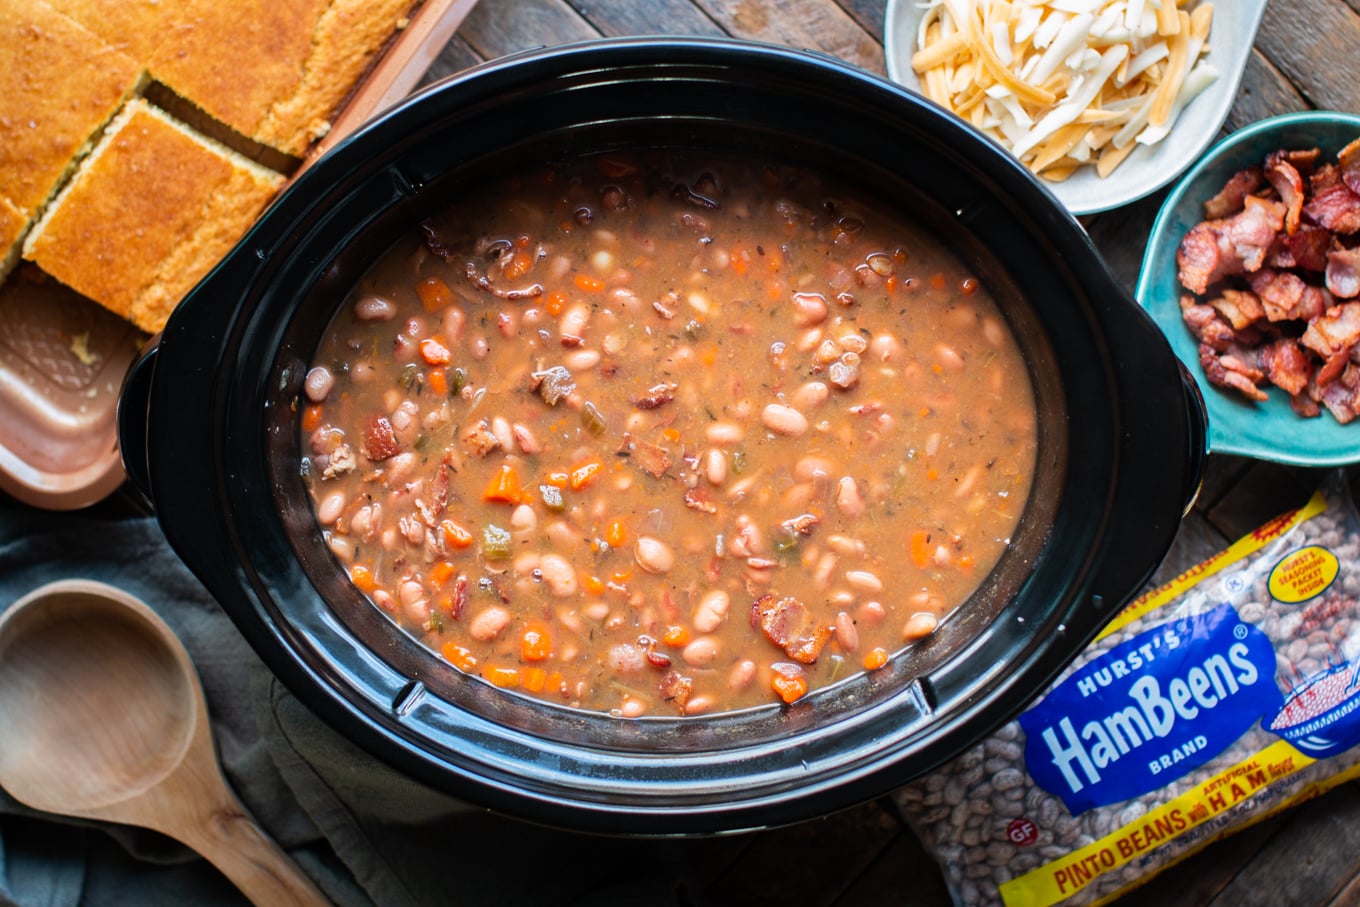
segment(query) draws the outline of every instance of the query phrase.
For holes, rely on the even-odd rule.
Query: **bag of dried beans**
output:
[[[1160,588],[1148,591],[1124,609],[1070,667],[1017,718],[989,738],[894,795],[906,818],[941,865],[953,897],[960,905],[1003,904],[1012,907],[1090,904],[1111,900],[1178,860],[1276,811],[1360,775],[1360,516],[1339,471],[1304,507],[1279,517]]]

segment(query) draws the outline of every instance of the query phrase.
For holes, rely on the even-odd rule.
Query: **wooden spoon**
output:
[[[205,856],[256,905],[325,905],[326,898],[250,816],[225,783],[217,761],[201,686],[188,654],[172,631],[141,600],[110,586],[84,579],[49,583],[16,602],[0,618],[0,785],[19,801],[41,811],[147,827],[172,836]]]

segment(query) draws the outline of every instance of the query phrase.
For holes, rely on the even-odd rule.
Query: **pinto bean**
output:
[[[547,553],[540,556],[538,568],[541,572],[544,581],[554,595],[565,598],[573,596],[577,593],[578,585],[576,571],[568,561],[560,555],[555,553]]]
[[[938,618],[933,612],[916,612],[909,617],[903,629],[903,639],[909,641],[914,641],[925,637],[934,632],[938,625]]]
[[[747,659],[739,662],[733,666],[729,673],[728,680],[728,687],[734,691],[740,691],[748,688],[755,679],[757,672],[757,666],[754,661]]]
[[[822,381],[811,381],[802,385],[793,395],[792,400],[793,404],[801,410],[813,410],[821,406],[830,398],[830,388]]]
[[[883,583],[874,573],[862,570],[851,570],[845,574],[846,582],[855,590],[862,593],[877,593],[883,590]]]
[[[843,515],[852,518],[858,517],[864,514],[866,507],[855,480],[848,476],[842,476],[837,483],[836,502],[838,508]]]
[[[330,369],[324,366],[316,366],[308,371],[304,381],[304,391],[308,399],[315,403],[324,401],[334,386],[335,378]]]
[[[744,439],[744,430],[738,423],[720,420],[709,423],[705,428],[705,436],[707,441],[712,444],[722,446],[733,446],[741,443]]]
[[[817,293],[798,292],[793,294],[792,303],[794,325],[801,328],[815,326],[826,320],[828,313],[828,307],[825,297]]]
[[[715,632],[726,620],[729,612],[730,604],[730,597],[725,591],[715,589],[707,592],[702,596],[696,609],[692,621],[694,627],[698,632],[706,634]]]
[[[728,468],[727,460],[723,452],[716,448],[712,448],[707,451],[704,461],[705,475],[708,481],[714,485],[721,485],[727,476]]]
[[[854,652],[858,646],[858,629],[852,616],[847,611],[839,611],[836,616],[834,624],[836,640],[841,647],[847,652]]]
[[[338,491],[328,495],[317,505],[316,514],[318,521],[323,525],[328,526],[333,524],[339,519],[347,502],[346,494]]]
[[[674,567],[675,557],[673,552],[667,544],[653,537],[647,536],[640,536],[635,543],[635,560],[642,569],[650,573],[658,574],[668,572]]]
[[[687,644],[681,651],[681,655],[685,662],[694,667],[706,667],[712,665],[717,659],[722,648],[714,636],[700,636]]]
[[[585,330],[590,319],[590,310],[586,305],[577,304],[568,307],[563,313],[559,323],[559,332],[563,346],[579,346],[584,340]]]
[[[809,425],[807,418],[798,410],[790,406],[779,404],[768,404],[762,412],[762,423],[775,434],[793,437],[801,436],[807,432]]]
[[[504,632],[511,622],[511,614],[506,608],[496,605],[487,607],[478,613],[470,622],[468,628],[469,635],[474,639],[483,642],[488,642],[497,638]]]
[[[359,299],[354,306],[354,312],[357,319],[366,322],[391,320],[396,314],[397,308],[393,301],[379,295],[368,295]]]

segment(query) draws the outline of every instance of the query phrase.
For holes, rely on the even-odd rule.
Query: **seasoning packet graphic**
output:
[[[1360,774],[1360,518],[1341,472],[1336,472],[1303,508],[1282,515],[1162,587],[1150,590],[1128,606],[1048,690],[995,735],[895,795],[904,814],[940,863],[956,903],[1032,907],[1105,903],[1221,837]]]

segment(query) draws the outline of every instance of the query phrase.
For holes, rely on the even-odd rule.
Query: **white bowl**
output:
[[[1184,109],[1170,133],[1157,145],[1138,148],[1104,180],[1097,176],[1093,167],[1082,167],[1064,182],[1044,182],[1073,215],[1092,214],[1124,205],[1160,189],[1181,174],[1213,143],[1233,104],[1266,4],[1268,0],[1230,0],[1216,3],[1206,60],[1219,70],[1218,78]],[[921,83],[909,64],[916,47],[917,28],[926,8],[919,0],[887,0],[884,41],[887,71],[893,80],[920,93]]]

